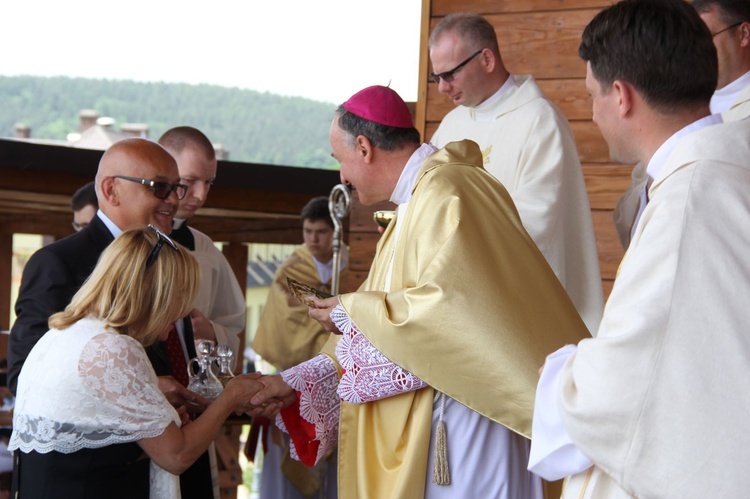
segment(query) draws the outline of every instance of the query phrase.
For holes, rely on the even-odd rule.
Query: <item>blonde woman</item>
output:
[[[159,390],[157,378],[143,348],[167,336],[174,321],[189,314],[198,289],[199,269],[192,255],[153,226],[124,232],[103,253],[94,271],[64,311],[52,316],[49,321],[50,329],[33,348],[20,374],[10,449],[16,450],[14,488],[21,498],[176,498],[180,496],[178,475],[206,450],[228,415],[249,410],[249,399],[261,386],[250,375],[234,378],[215,401],[194,421],[181,427],[181,417]]]

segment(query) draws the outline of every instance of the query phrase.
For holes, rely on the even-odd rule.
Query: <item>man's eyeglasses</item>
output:
[[[480,49],[458,65],[451,70],[440,73],[436,73],[432,72],[429,75],[431,79],[435,82],[439,84],[441,79],[448,83],[453,82],[455,73],[461,69],[467,64],[475,57],[481,53],[485,49]]]
[[[170,246],[173,250],[178,251],[177,244],[170,238],[160,230],[149,223],[148,228],[153,230],[157,236],[157,241],[153,248],[149,254],[146,260],[145,266],[145,270],[152,266],[159,254],[164,243]]]
[[[153,195],[159,199],[167,199],[172,192],[175,192],[179,200],[183,199],[187,193],[188,187],[183,184],[169,184],[168,182],[156,181],[120,175],[116,175],[111,178],[122,179],[141,184],[153,189]]]
[[[734,28],[741,25],[744,22],[738,22],[734,24],[727,27],[716,32],[711,34],[712,38],[724,32]]]

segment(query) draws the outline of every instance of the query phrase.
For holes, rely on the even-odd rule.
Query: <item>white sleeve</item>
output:
[[[528,470],[550,481],[561,479],[588,469],[593,464],[574,444],[564,427],[559,407],[560,382],[559,375],[566,362],[576,351],[576,345],[567,345],[548,356],[538,384],[536,395],[532,426],[532,436]]]

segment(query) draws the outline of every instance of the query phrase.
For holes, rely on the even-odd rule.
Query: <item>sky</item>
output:
[[[0,4],[0,17],[3,21],[0,31],[0,76],[27,75],[81,77],[212,84],[307,98],[339,104],[362,88],[373,84],[391,85],[406,101],[417,101],[421,0],[203,0],[124,0],[116,3],[99,0],[3,0]]]

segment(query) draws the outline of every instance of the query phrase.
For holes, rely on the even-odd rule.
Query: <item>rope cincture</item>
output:
[[[444,420],[445,408],[445,394],[441,392],[439,395],[440,399],[440,413],[436,429],[436,435],[435,454],[433,476],[433,483],[437,485],[445,486],[451,483],[447,451],[447,432]]]

